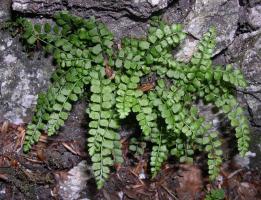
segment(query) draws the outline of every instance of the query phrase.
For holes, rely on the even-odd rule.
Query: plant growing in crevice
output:
[[[215,44],[215,29],[211,28],[202,38],[190,62],[186,63],[179,62],[174,59],[171,52],[186,36],[180,24],[169,25],[163,22],[151,24],[147,37],[142,39],[128,38],[122,39],[120,48],[114,48],[113,36],[103,23],[97,21],[93,18],[85,19],[71,15],[67,12],[59,12],[54,17],[55,25],[45,24],[34,24],[24,19],[18,20],[23,29],[22,38],[26,45],[31,47],[41,43],[45,52],[53,55],[57,68],[52,76],[52,83],[46,92],[39,94],[34,117],[27,128],[23,151],[28,152],[39,139],[42,132],[47,132],[49,136],[56,134],[67,118],[72,108],[72,104],[88,91],[90,102],[86,111],[90,118],[87,143],[89,154],[93,163],[92,167],[98,188],[102,187],[109,175],[111,168],[114,164],[123,162],[119,130],[121,120],[127,117],[131,112],[135,114],[143,135],[143,142],[149,142],[153,144],[150,162],[152,176],[156,176],[162,164],[170,156],[174,156],[182,162],[193,162],[194,151],[205,151],[208,155],[209,176],[213,179],[219,174],[219,167],[222,161],[221,143],[217,132],[211,130],[211,125],[205,122],[194,103],[198,99],[202,99],[207,103],[212,103],[227,115],[235,129],[238,142],[238,149],[242,156],[247,152],[249,139],[249,126],[243,111],[233,94],[233,87],[245,87],[246,83],[242,74],[238,69],[234,69],[229,65],[225,68],[218,66],[213,66],[211,58]],[[141,79],[153,75],[156,79],[141,84]],[[84,89],[89,86],[89,90]]]

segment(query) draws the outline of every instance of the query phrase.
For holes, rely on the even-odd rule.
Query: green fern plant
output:
[[[67,12],[59,12],[54,17],[55,25],[45,24],[34,24],[24,19],[19,20],[23,30],[22,39],[27,46],[32,47],[40,43],[45,52],[53,55],[57,68],[52,77],[52,83],[47,92],[39,94],[35,114],[32,121],[27,128],[23,151],[28,152],[33,144],[37,143],[42,132],[47,132],[50,136],[56,133],[68,117],[72,104],[76,101],[86,92],[91,100],[86,111],[90,117],[87,142],[89,154],[93,163],[92,167],[98,188],[101,188],[108,177],[112,166],[117,163],[122,163],[121,146],[119,131],[121,120],[127,117],[132,111],[135,115],[143,134],[141,142],[150,142],[152,146],[150,163],[152,176],[156,176],[162,165],[171,154],[182,162],[193,162],[193,156],[196,151],[203,151],[207,153],[210,178],[214,179],[218,175],[222,152],[220,148],[221,144],[218,133],[211,130],[211,124],[206,123],[195,105],[195,100],[202,99],[207,103],[212,103],[228,116],[235,130],[238,141],[238,150],[242,156],[247,152],[249,140],[249,126],[243,111],[233,95],[234,87],[247,87],[243,76],[239,70],[233,68],[229,65],[225,68],[218,66],[213,66],[211,58],[215,45],[215,29],[211,28],[202,38],[196,52],[188,63],[177,62],[172,56],[171,52],[186,36],[180,24],[169,25],[161,21],[157,23],[152,23],[147,36],[143,39],[125,38],[121,41],[121,48],[114,48],[113,36],[104,25],[93,18],[85,19],[71,15]],[[156,75],[156,80],[146,86],[140,82],[144,78],[152,74]]]
[[[205,200],[223,200],[225,197],[225,191],[222,189],[213,189],[209,192],[208,193],[205,198]]]

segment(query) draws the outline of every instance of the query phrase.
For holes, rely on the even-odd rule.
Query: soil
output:
[[[109,179],[101,190],[96,190],[95,181],[91,176],[84,187],[80,199],[111,200],[168,200],[177,200],[204,199],[206,194],[212,189],[222,188],[225,191],[226,199],[258,200],[261,196],[261,185],[260,181],[261,175],[260,171],[255,171],[240,167],[234,161],[228,160],[222,166],[221,172],[218,181],[210,183],[206,172],[206,166],[202,161],[203,155],[199,155],[197,161],[194,165],[177,164],[174,160],[169,160],[162,168],[159,174],[154,179],[150,179],[148,162],[149,154],[146,148],[143,156],[135,154],[128,150],[128,144],[126,139],[130,134],[125,134],[122,140],[125,163],[120,166],[115,166],[115,170],[111,175]],[[44,200],[49,199],[64,199],[61,195],[60,190],[60,184],[70,176],[69,170],[76,166],[83,160],[89,160],[85,150],[85,124],[79,125],[79,119],[86,116],[76,116],[74,112],[66,123],[73,127],[81,127],[80,129],[72,130],[68,129],[64,130],[57,136],[47,139],[47,136],[43,135],[38,143],[29,154],[24,154],[21,149],[25,133],[25,124],[17,125],[11,124],[6,121],[1,123],[0,142],[0,198],[5,200],[36,199]],[[84,104],[80,102],[74,107],[84,107]],[[124,132],[134,132],[127,129]]]

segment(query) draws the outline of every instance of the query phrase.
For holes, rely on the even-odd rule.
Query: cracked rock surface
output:
[[[99,1],[91,0],[12,0],[2,0],[0,7],[0,22],[10,18],[10,12],[8,8],[12,8],[16,12],[32,17],[36,20],[48,18],[56,11],[61,10],[69,10],[71,13],[86,17],[94,16],[108,25],[117,38],[129,35],[136,37],[141,37],[145,35],[148,23],[148,19],[152,16],[158,14],[162,14],[163,18],[172,23],[183,23],[189,35],[175,55],[177,59],[186,61],[190,58],[194,51],[199,38],[212,26],[216,26],[218,33],[217,42],[217,47],[213,55],[214,62],[218,64],[223,64],[232,63],[234,67],[241,68],[248,81],[249,85],[247,89],[243,91],[238,91],[239,100],[246,109],[246,113],[249,117],[252,129],[252,135],[251,150],[257,153],[253,166],[261,166],[260,162],[261,144],[260,146],[261,134],[261,68],[260,64],[261,46],[260,32],[261,20],[261,0],[117,0],[103,0]],[[7,119],[13,122],[29,122],[37,97],[37,92],[46,90],[49,82],[49,77],[54,68],[50,60],[46,58],[37,59],[37,55],[33,55],[33,59],[27,57],[27,53],[22,53],[22,48],[17,39],[13,39],[8,33],[0,31],[0,101],[1,105],[0,110],[0,120]]]
[[[57,0],[13,0],[12,8],[17,11],[25,13],[31,13],[47,15],[52,15],[55,11],[62,10],[70,10],[73,12],[81,13],[83,15],[95,15],[100,16],[105,15],[109,15],[115,18],[120,18],[125,15],[142,19],[145,19],[151,16],[152,13],[160,10],[167,7],[172,0],[136,0],[130,1],[120,0],[114,1],[116,0],[103,0],[99,1],[93,0],[69,0],[65,1]]]
[[[211,26],[215,26],[217,30],[217,39],[218,43],[214,54],[218,53],[228,46],[233,40],[236,32],[237,26],[237,22],[239,18],[239,10],[240,6],[239,5],[238,0],[196,0],[194,6],[189,14],[185,20],[185,29],[196,38],[199,39]]]
[[[242,70],[245,76],[248,81],[248,87],[244,91],[240,91],[241,95],[239,95],[244,103],[248,111],[250,122],[252,126],[252,131],[251,150],[256,152],[256,157],[252,158],[253,159],[252,166],[261,167],[261,162],[260,158],[261,154],[261,118],[261,64],[261,32],[260,27],[258,30],[250,33],[246,33],[242,34],[235,38],[234,42],[229,46],[226,55],[228,59],[227,60]]]
[[[44,59],[38,59],[36,54],[33,58],[28,58],[28,54],[24,52],[20,43],[17,38],[12,38],[7,32],[0,31],[0,104],[1,102],[0,111],[0,121],[7,119],[16,124],[25,122],[29,120],[32,113],[32,109],[36,103],[38,93],[46,89],[49,82],[50,73],[54,70],[50,59],[42,58]]]

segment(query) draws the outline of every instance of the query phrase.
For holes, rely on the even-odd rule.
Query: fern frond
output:
[[[119,114],[119,117],[122,119],[126,117],[131,111],[131,109],[134,105],[136,101],[136,98],[140,97],[142,94],[142,92],[137,90],[138,84],[140,82],[140,78],[137,76],[128,77],[127,75],[122,75],[119,81],[121,81],[120,82],[117,87],[118,87],[116,100],[117,102],[116,106]]]
[[[163,162],[167,160],[168,156],[167,140],[163,138],[163,133],[160,132],[157,128],[153,128],[152,131],[151,136],[151,140],[154,144],[152,148],[150,160],[150,164],[151,168],[152,177],[155,177],[160,169],[163,163]]]
[[[221,147],[221,143],[219,139],[218,138],[218,132],[212,132],[204,137],[202,141],[202,142],[205,146],[205,150],[208,154],[208,165],[210,177],[211,179],[215,179],[218,175],[220,170],[220,166],[222,163],[222,159],[221,157],[223,153],[220,147]],[[208,127],[207,129],[209,129]]]
[[[235,128],[237,141],[238,141],[238,149],[241,155],[244,156],[247,151],[248,151],[250,138],[250,134],[249,125],[246,117],[244,114],[243,110],[232,95],[228,95],[224,94],[220,97],[216,96],[216,98],[215,105],[221,109],[228,117],[231,123],[231,126]]]
[[[205,77],[209,75],[207,74],[203,74],[203,72],[208,70],[211,69],[212,65],[211,57],[215,47],[216,41],[215,42],[216,34],[215,28],[210,28],[210,30],[206,33],[203,36],[199,43],[197,48],[197,52],[195,52],[190,62],[192,66],[192,68],[199,69],[198,74],[197,76],[202,77],[202,76]]]
[[[133,154],[134,152],[134,156],[138,158],[142,156],[143,156],[146,146],[145,138],[143,137],[138,138],[138,139],[134,137],[135,138],[131,138],[129,144],[129,149]]]
[[[184,39],[186,35],[182,30],[182,26],[179,24],[174,24],[170,26],[166,24],[165,25],[158,28],[154,28],[156,27],[151,28],[149,34],[147,38],[147,41],[142,41],[140,42],[140,46],[142,49],[146,49],[145,55],[144,56],[146,64],[149,65],[153,64],[156,61],[165,55],[166,55]]]
[[[90,136],[88,139],[89,154],[90,154],[93,164],[92,166],[96,180],[98,188],[101,188],[105,181],[108,177],[110,172],[110,167],[116,162],[121,162],[121,152],[119,138],[117,131],[119,127],[118,121],[116,116],[111,109],[115,106],[115,94],[113,88],[110,87],[110,80],[104,78],[104,73],[100,72],[94,72],[90,74],[92,78],[91,83],[91,104],[89,105],[90,109],[86,110],[91,120],[89,124],[89,132]]]
[[[83,93],[83,89],[84,85],[82,78],[84,78],[74,70],[75,71],[68,71],[71,73],[66,74],[65,80],[67,81],[64,87],[56,94],[55,98],[55,102],[51,108],[52,112],[49,117],[49,119],[47,125],[47,129],[48,135],[52,135],[56,133],[59,128],[64,125],[64,121],[68,118],[68,113],[72,110],[72,106],[71,102],[78,100],[79,96]]]
[[[31,123],[27,126],[26,134],[23,147],[24,152],[27,152],[31,149],[32,145],[38,142],[42,131],[45,129],[45,122],[48,120],[49,116],[47,111],[48,107],[48,101],[45,93],[40,93],[39,95],[38,93],[37,106],[36,104],[35,114],[33,118]]]
[[[133,112],[137,113],[136,118],[141,128],[142,132],[145,136],[149,136],[152,131],[153,127],[157,127],[156,120],[157,115],[153,110],[150,104],[150,102],[147,95],[145,94],[139,99],[135,99],[135,104],[133,107]]]
[[[161,117],[164,119],[167,126],[166,128],[169,130],[171,129],[173,130],[175,126],[175,120],[171,111],[171,107],[164,103],[164,102],[161,98],[161,97],[163,90],[162,88],[158,87],[155,88],[156,92],[154,93],[149,93],[149,97],[153,104],[159,111],[161,113]]]

